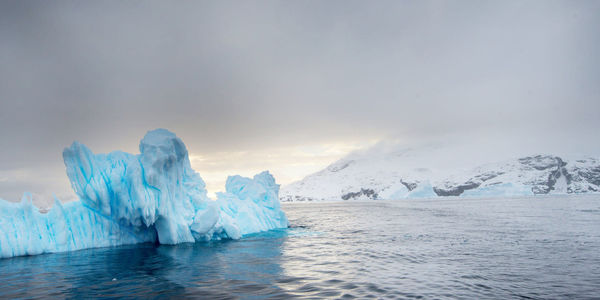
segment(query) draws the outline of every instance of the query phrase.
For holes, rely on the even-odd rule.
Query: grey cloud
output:
[[[139,139],[149,128],[166,127],[180,135],[194,152],[268,149],[274,146],[324,142],[334,139],[357,140],[376,137],[391,137],[417,140],[440,135],[486,131],[550,139],[557,133],[579,137],[580,146],[596,150],[599,144],[589,138],[600,128],[600,60],[596,59],[600,49],[599,1],[259,1],[228,2],[181,1],[169,3],[140,1],[117,2],[35,1],[3,1],[0,5],[0,170],[48,168],[62,173],[61,149],[78,139],[100,153],[116,149],[136,152]]]

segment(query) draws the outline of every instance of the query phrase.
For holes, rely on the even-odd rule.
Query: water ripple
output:
[[[140,245],[98,249],[0,260],[0,298],[24,299],[39,298],[155,298],[266,299],[321,298],[362,299],[375,298],[398,299],[472,299],[511,298],[534,299],[559,298],[595,298],[600,287],[600,243],[598,198],[561,198],[456,201],[450,200],[422,201],[318,203],[284,205],[293,227],[289,229],[251,235],[242,240],[171,246]]]

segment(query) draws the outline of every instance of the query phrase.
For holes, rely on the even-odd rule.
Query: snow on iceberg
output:
[[[268,172],[257,174],[252,179],[239,176],[230,176],[227,180],[225,193],[219,193],[216,201],[208,198],[203,179],[191,167],[186,146],[176,135],[166,129],[157,129],[147,133],[140,143],[140,154],[136,155],[118,151],[107,154],[94,154],[83,144],[76,142],[62,152],[69,180],[80,201],[62,204],[56,198],[54,207],[46,214],[41,213],[32,203],[30,195],[26,193],[20,203],[12,203],[0,199],[0,257],[7,257],[75,250],[87,248],[150,242],[165,244],[214,240],[227,238],[238,239],[246,234],[288,226],[288,221],[280,206],[278,197],[279,186]]]

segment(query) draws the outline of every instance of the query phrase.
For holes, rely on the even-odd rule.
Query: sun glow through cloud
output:
[[[201,176],[205,180],[209,194],[213,198],[217,192],[224,191],[225,183],[228,175],[237,174],[250,177],[264,170],[269,170],[275,177],[278,183],[284,185],[300,179],[309,174],[316,172],[349,153],[376,143],[377,139],[363,141],[351,142],[340,142],[272,148],[253,151],[240,151],[205,153],[190,153],[190,159],[192,166]]]

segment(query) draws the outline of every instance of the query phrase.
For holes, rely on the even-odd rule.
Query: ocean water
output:
[[[119,298],[126,297],[163,298],[259,299],[270,298],[393,298],[497,299],[600,298],[600,196],[571,196],[516,199],[453,199],[283,204],[293,228],[252,235],[241,240],[169,246],[148,244],[5,259],[0,260],[0,298]]]

